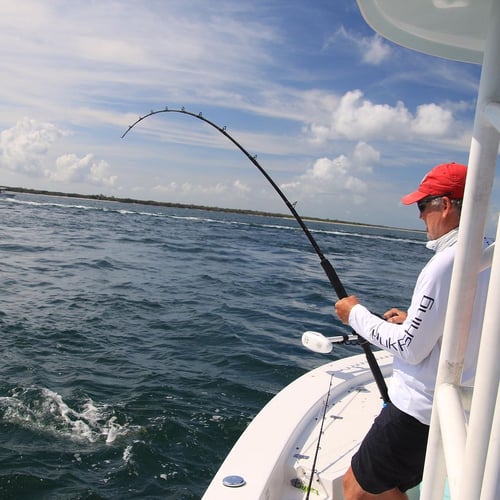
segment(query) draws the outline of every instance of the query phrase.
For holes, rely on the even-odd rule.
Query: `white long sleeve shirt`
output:
[[[400,325],[390,323],[372,314],[363,306],[359,304],[353,307],[349,316],[349,323],[354,330],[369,341],[394,355],[393,374],[389,388],[389,396],[393,404],[401,410],[425,424],[429,425],[443,332],[458,230],[456,228],[439,239],[428,243],[428,247],[436,252],[421,272],[417,280],[406,320]],[[463,374],[463,384],[471,383],[475,371],[489,275],[489,270],[481,273],[479,277]]]

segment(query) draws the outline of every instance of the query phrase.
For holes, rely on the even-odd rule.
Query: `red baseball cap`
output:
[[[424,177],[417,190],[402,197],[402,204],[409,205],[419,201],[429,196],[433,196],[446,195],[453,199],[462,199],[464,194],[465,183],[467,171],[467,166],[453,162],[439,165],[435,167]]]

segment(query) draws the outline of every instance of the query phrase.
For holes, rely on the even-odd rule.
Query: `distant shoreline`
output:
[[[192,209],[230,213],[246,214],[251,215],[291,219],[295,218],[292,215],[272,212],[230,208],[204,206],[200,205],[153,201],[154,200],[143,200],[110,196],[101,194],[95,195],[89,195],[74,193],[67,193],[44,190],[40,190],[18,187],[9,187],[5,186],[4,190],[20,193],[54,196],[70,198],[77,198],[104,201],[133,204],[169,207],[173,208]],[[391,229],[409,232],[423,232],[418,230],[364,223],[353,222],[334,219],[327,219],[303,216],[300,216],[305,220],[311,222],[319,222],[353,226],[366,227],[385,229]]]

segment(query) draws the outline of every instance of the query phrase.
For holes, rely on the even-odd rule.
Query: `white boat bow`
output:
[[[361,354],[325,364],[303,375],[278,393],[255,417],[241,436],[215,476],[202,500],[236,499],[241,500],[279,499],[287,500],[303,499],[308,489],[319,437],[320,449],[314,469],[318,471],[311,483],[311,498],[320,499],[341,498],[341,488],[342,477],[350,463],[351,456],[357,450],[360,441],[381,409],[383,402],[367,363],[365,356]],[[392,372],[392,356],[384,352],[375,352],[384,377],[389,377]],[[233,486],[226,486],[228,480],[232,480]]]

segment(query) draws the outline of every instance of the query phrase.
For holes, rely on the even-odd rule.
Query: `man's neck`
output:
[[[436,252],[437,253],[452,245],[456,243],[458,236],[458,226],[440,237],[434,240],[427,241],[426,247]]]

